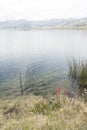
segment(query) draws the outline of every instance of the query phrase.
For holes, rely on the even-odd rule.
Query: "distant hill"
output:
[[[23,29],[25,30],[30,29],[36,29],[41,28],[46,29],[44,28],[53,29],[61,29],[59,28],[63,29],[66,28],[70,29],[68,28],[73,29],[73,28],[80,29],[87,29],[87,18],[80,18],[78,19],[52,19],[48,20],[36,21],[30,21],[22,19],[20,20],[16,20],[4,21],[0,21],[0,29],[9,29],[7,28],[12,29]]]

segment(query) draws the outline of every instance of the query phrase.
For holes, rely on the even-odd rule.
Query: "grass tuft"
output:
[[[57,110],[60,108],[61,108],[61,103],[57,101],[55,102],[50,102],[46,101],[42,102],[43,101],[39,102],[36,104],[35,105],[33,109],[32,107],[30,111],[36,114],[48,114],[52,112],[50,111]]]

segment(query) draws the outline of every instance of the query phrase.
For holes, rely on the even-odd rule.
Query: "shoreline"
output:
[[[39,30],[76,30],[77,31],[82,30],[87,31],[87,28],[75,28],[77,27],[73,28],[64,27],[66,28],[59,27],[61,28],[57,27],[48,27],[50,28],[46,27],[48,28],[42,27],[38,27],[36,28],[27,29],[15,28],[0,28],[0,32],[2,30],[13,30],[22,31],[26,31]]]

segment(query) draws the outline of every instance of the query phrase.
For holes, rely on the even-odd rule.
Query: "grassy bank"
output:
[[[87,130],[87,104],[85,103],[80,99],[72,99],[65,97],[60,97],[60,100],[55,97],[57,96],[51,97],[51,96],[47,99],[42,98],[44,97],[38,96],[34,96],[31,95],[27,96],[18,97],[15,99],[4,100],[0,100],[0,129],[3,130]]]

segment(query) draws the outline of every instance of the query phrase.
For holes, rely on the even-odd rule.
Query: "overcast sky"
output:
[[[87,15],[87,0],[0,0],[0,20],[22,19],[35,20],[53,19],[60,18],[73,18],[86,17]]]

